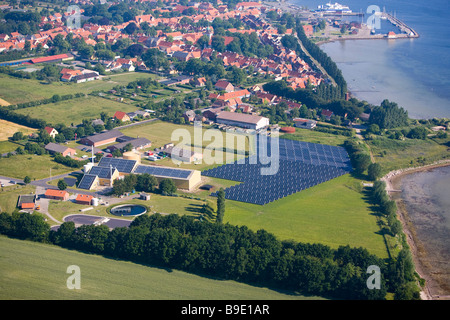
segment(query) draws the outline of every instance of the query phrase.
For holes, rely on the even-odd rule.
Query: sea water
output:
[[[326,43],[321,45],[322,50],[328,54],[337,64],[347,82],[349,90],[357,98],[378,106],[385,99],[396,102],[407,111],[411,118],[424,118],[443,117],[450,118],[450,39],[448,32],[450,28],[450,1],[446,0],[342,0],[338,3],[349,6],[352,11],[365,13],[367,8],[371,5],[375,5],[398,18],[419,33],[420,37],[408,39],[358,40],[349,40]],[[309,9],[315,9],[320,4],[326,4],[327,0],[291,0],[290,2],[298,6],[305,6]],[[382,29],[376,32],[383,33],[397,29],[387,21],[382,21]],[[366,23],[370,13],[362,17],[346,17],[347,20]]]
[[[431,169],[426,171],[409,174],[401,178],[395,187],[401,190],[401,198],[404,202],[408,217],[414,227],[416,239],[420,252],[419,257],[422,262],[426,274],[431,275],[431,290],[434,295],[450,295],[450,187],[450,166]]]

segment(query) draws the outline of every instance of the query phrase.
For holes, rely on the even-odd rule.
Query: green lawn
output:
[[[61,174],[70,172],[75,170],[74,168],[70,168],[58,163],[54,162],[52,157],[49,155],[35,155],[26,154],[22,155],[15,155],[8,158],[4,158],[0,159],[0,175],[13,178],[24,179],[25,176],[29,176],[32,180],[35,179],[37,180],[50,177],[50,175],[55,176]]]
[[[303,141],[307,142],[324,144],[328,145],[337,146],[341,146],[349,137],[322,132],[317,131],[313,130],[303,129],[296,128],[296,132],[291,134],[281,134],[282,137],[289,139]]]
[[[109,90],[118,85],[125,85],[133,81],[143,78],[157,78],[155,74],[146,73],[133,72],[129,73],[120,73],[107,76],[102,80],[96,80],[78,84],[76,83],[55,82],[48,84],[41,81],[32,79],[21,79],[9,76],[4,74],[0,74],[0,97],[12,104],[14,104],[49,98],[56,94],[62,95],[79,93],[80,92],[87,94],[94,91],[104,91]]]
[[[262,287],[255,287],[232,281],[224,281],[205,278],[180,271],[155,268],[125,261],[113,260],[98,256],[65,249],[55,246],[32,242],[7,238],[0,235],[1,256],[0,261],[0,299],[7,300],[27,299],[34,300],[100,300],[104,299],[115,300],[290,300],[321,299],[316,297],[306,297],[286,292],[275,291]],[[67,269],[71,264],[80,267],[80,289],[67,289],[67,280],[73,273],[67,273]]]
[[[61,123],[69,126],[73,123],[75,125],[82,123],[82,119],[93,119],[100,118],[100,113],[105,112],[112,117],[116,111],[130,112],[138,110],[136,106],[122,103],[104,98],[91,96],[88,96],[80,98],[63,101],[56,103],[43,105],[35,107],[20,109],[16,112],[36,118],[42,119],[52,124],[57,124]]]
[[[0,154],[8,153],[16,150],[20,145],[17,144],[9,141],[0,141]]]
[[[388,257],[382,234],[379,234],[380,229],[377,224],[376,217],[371,210],[361,186],[361,181],[354,178],[348,174],[337,178],[289,196],[263,206],[228,200],[226,202],[226,211],[224,221],[234,225],[245,225],[254,230],[263,229],[275,235],[282,240],[287,240],[291,239],[298,242],[313,243],[320,243],[335,248],[342,245],[367,248],[370,252],[382,258]]]
[[[222,148],[226,145],[227,137],[232,138],[236,136],[234,134],[226,135],[225,131],[201,129],[201,141],[197,142],[194,134],[195,130],[193,125],[179,125],[167,122],[159,121],[130,127],[120,130],[123,134],[134,137],[144,137],[148,139],[152,142],[152,149],[161,147],[168,143],[173,142],[175,145],[182,144],[194,151],[195,148],[190,146],[190,144],[200,145],[199,151],[203,152],[201,149],[208,147],[212,152],[210,158],[204,153],[204,160],[200,164],[190,163],[183,163],[179,165],[175,163],[169,158],[163,159],[155,162],[144,159],[143,163],[148,164],[156,164],[166,166],[178,167],[188,169],[202,170],[216,166],[224,163],[230,159],[238,159],[242,155],[236,156],[228,152],[223,152]],[[248,150],[248,141],[247,139],[243,147],[235,147],[241,151]],[[222,137],[217,140],[208,134],[218,134],[217,137]]]

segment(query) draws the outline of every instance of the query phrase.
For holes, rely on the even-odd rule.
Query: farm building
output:
[[[108,147],[108,149],[112,152],[117,149],[121,151],[129,144],[131,144],[132,148],[135,150],[139,150],[151,147],[151,141],[145,138],[134,138],[123,136],[116,139],[119,143],[115,145]],[[129,138],[131,139],[126,139]]]
[[[76,150],[62,145],[50,142],[45,146],[45,150],[52,154],[60,153],[63,156],[73,156],[76,154]]]
[[[92,195],[78,194],[75,201],[78,204],[87,205],[91,205],[93,197]]]
[[[18,199],[17,207],[21,209],[33,210],[35,208],[36,196],[35,194],[30,194],[28,195],[20,195]]]
[[[224,111],[221,111],[216,117],[216,122],[220,124],[242,127],[242,128],[258,130],[269,126],[269,119],[265,117],[254,115]]]
[[[45,57],[35,58],[30,60],[32,64],[43,63],[51,63],[65,61],[74,59],[73,58],[73,56],[69,54],[60,54],[58,55],[54,55]]]
[[[88,137],[82,138],[80,142],[83,144],[96,147],[108,144],[115,142],[118,137],[125,136],[120,131],[116,130],[112,130],[105,132],[94,135]]]
[[[60,200],[65,201],[69,199],[69,194],[67,191],[63,190],[51,189],[47,189],[45,193],[45,197],[49,199]]]

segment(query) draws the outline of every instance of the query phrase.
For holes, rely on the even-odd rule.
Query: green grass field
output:
[[[2,248],[0,256],[0,299],[5,300],[42,300],[47,299],[56,300],[171,300],[292,300],[321,299],[317,297],[306,297],[287,292],[285,293],[262,287],[255,287],[232,281],[224,281],[205,278],[179,271],[158,268],[122,261],[108,259],[101,256],[86,254],[50,245],[8,238],[0,235],[0,247]],[[67,280],[72,273],[67,273],[67,269],[71,264],[80,267],[80,289],[67,289]]]
[[[48,104],[35,107],[20,109],[16,112],[35,118],[42,119],[54,125],[62,123],[69,127],[72,123],[75,125],[82,123],[82,119],[93,119],[100,118],[100,113],[105,112],[112,117],[116,111],[130,112],[138,110],[137,106],[122,103],[104,98],[92,96],[88,96],[64,101],[56,103]]]
[[[363,247],[382,258],[387,258],[387,251],[375,216],[372,211],[361,186],[361,181],[347,174],[263,206],[227,200],[224,221],[234,225],[245,225],[254,230],[263,229],[274,234],[281,240],[293,240],[306,243],[320,243],[335,248],[342,245],[349,245],[353,247]]]
[[[15,104],[33,101],[51,97],[56,94],[62,95],[79,93],[79,92],[87,94],[94,91],[102,91],[109,90],[118,85],[126,85],[130,82],[143,78],[157,78],[156,75],[148,73],[131,72],[129,73],[120,73],[107,76],[102,80],[96,80],[78,84],[76,83],[55,82],[47,84],[38,80],[30,79],[21,79],[9,76],[5,74],[0,74],[0,98],[2,98],[11,104]]]
[[[50,173],[53,176],[74,171],[75,169],[67,167],[61,164],[54,162],[50,155],[36,155],[24,154],[22,155],[15,155],[8,158],[4,158],[0,159],[0,175],[15,178],[22,179],[26,176],[29,176],[32,180],[35,179],[37,180],[50,177]]]
[[[418,139],[394,140],[384,137],[380,137],[373,140],[368,140],[367,142],[371,149],[374,156],[375,162],[380,163],[384,173],[395,170],[412,166],[417,166],[443,159],[450,156],[450,153],[447,146],[438,143],[431,139],[422,140]],[[418,163],[418,158],[426,159],[424,163]]]

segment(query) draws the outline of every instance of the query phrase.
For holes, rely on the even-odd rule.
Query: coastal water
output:
[[[400,19],[419,33],[420,37],[415,39],[351,40],[340,41],[322,44],[321,48],[334,60],[342,71],[350,90],[355,97],[373,104],[378,105],[385,99],[396,102],[402,107],[408,111],[410,117],[417,118],[450,117],[450,38],[447,33],[450,28],[450,20],[448,16],[450,9],[450,0],[342,0],[338,3],[349,6],[353,12],[365,12],[369,5],[377,5],[381,11],[385,10]],[[290,0],[293,4],[314,9],[320,4],[326,4],[327,0]],[[398,31],[389,22],[382,20],[382,29],[377,32]],[[364,17],[358,17],[346,18],[351,20],[366,23],[369,13]]]
[[[450,299],[450,187],[450,166],[446,166],[420,172],[409,174],[401,178],[395,184],[396,189],[400,189],[402,191],[400,196],[404,204],[409,219],[413,226],[415,235],[415,240],[418,250],[417,254],[431,290],[432,295],[446,296]]]

